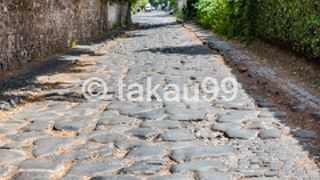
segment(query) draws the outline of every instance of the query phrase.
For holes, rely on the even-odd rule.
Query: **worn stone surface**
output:
[[[171,174],[173,175],[158,176],[150,177],[146,180],[189,180],[194,179],[186,175],[176,174]]]
[[[255,139],[257,137],[258,131],[249,129],[245,129],[231,128],[227,128],[225,132],[228,137],[233,138],[244,139],[248,140],[251,139]]]
[[[221,162],[214,160],[200,160],[196,161],[195,161],[178,164],[174,166],[171,168],[171,172],[176,173],[185,173],[189,171],[207,171],[213,169],[223,169],[224,166],[223,165]]]
[[[18,151],[7,149],[0,149],[0,155],[1,153],[0,159],[0,163],[8,163],[8,164],[12,162],[13,161],[15,161],[23,159],[24,157],[23,153]]]
[[[104,134],[95,136],[90,139],[93,141],[94,141],[102,143],[107,143],[114,142],[118,140],[126,139],[126,136],[125,136],[121,134],[113,133],[114,134],[109,133],[108,134]]]
[[[166,150],[162,149],[160,146],[154,145],[144,145],[137,147],[129,151],[128,157],[135,159],[136,161],[147,160],[161,160],[163,157],[167,155],[167,154]]]
[[[128,133],[134,136],[141,138],[149,138],[156,135],[157,133],[157,131],[149,128],[135,128],[137,129],[132,129],[128,131]]]
[[[114,176],[96,176],[90,179],[93,180],[139,180],[143,179],[138,177],[132,176],[121,175],[118,175]]]
[[[20,163],[18,166],[20,169],[29,170],[56,170],[59,166],[62,167],[64,162],[63,160],[59,161],[50,159],[29,159]]]
[[[282,131],[277,129],[270,129],[268,130],[262,130],[259,134],[258,136],[263,139],[279,138],[282,134]]]
[[[218,157],[232,155],[234,154],[234,151],[232,147],[230,146],[222,146],[216,145],[218,146],[212,145],[210,146],[196,146],[198,147],[185,148],[174,150],[170,156],[173,159],[179,162],[186,161],[194,160],[198,158]]]
[[[218,172],[198,172],[197,175],[198,179],[203,180],[231,180],[233,179],[232,176],[227,174],[228,173]]]
[[[320,119],[320,112],[315,112],[311,113],[311,115],[317,119]]]
[[[160,134],[157,139],[159,140],[168,141],[190,141],[195,140],[195,136],[190,130],[186,129],[174,129],[176,130],[171,130]]]
[[[308,130],[302,130],[304,129],[300,130],[299,130],[295,132],[295,136],[301,138],[312,138],[316,136],[316,132]]]
[[[180,123],[176,121],[163,120],[161,121],[146,121],[141,125],[144,127],[152,128],[157,129],[176,129],[181,128],[181,124]]]
[[[165,96],[164,86],[173,82],[180,86],[192,87],[207,77],[216,78],[219,82],[226,77],[234,77],[219,54],[213,54],[180,26],[175,24],[175,19],[158,12],[139,14],[134,17],[134,21],[146,23],[131,29],[114,40],[87,46],[96,53],[77,57],[78,61],[73,68],[82,70],[62,71],[39,75],[31,81],[37,84],[28,87],[23,87],[16,91],[22,94],[26,92],[36,95],[45,94],[46,98],[33,102],[28,102],[12,111],[0,111],[0,179],[48,179],[53,178],[65,180],[92,179],[149,179],[153,180],[210,179],[318,179],[320,172],[307,149],[302,146],[302,142],[317,135],[313,132],[297,132],[284,124],[278,119],[286,114],[277,111],[258,107],[255,100],[250,97],[242,86],[235,100],[226,102],[222,99],[223,93],[214,102],[207,102],[202,99],[198,101],[184,99],[180,101],[157,101],[157,96],[142,102],[121,101],[118,96],[118,80],[122,79],[126,84],[137,83],[145,84],[148,77],[152,77],[152,84],[160,84],[158,91],[159,96]],[[82,83],[90,77],[101,77],[107,81],[110,98],[94,101],[89,101],[82,97]],[[116,8],[110,11],[118,12]],[[124,87],[124,92],[129,91]],[[199,95],[204,95],[201,90]]]
[[[74,166],[72,168],[68,173],[69,174],[79,176],[79,177],[93,175],[97,173],[103,173],[101,172],[107,173],[114,172],[118,170],[122,167],[121,162],[120,160],[107,161],[103,161],[87,160],[88,161],[84,161],[80,162]]]
[[[0,176],[2,176],[6,173],[7,169],[5,168],[0,168]]]
[[[67,131],[79,131],[79,130],[88,128],[90,125],[90,121],[86,120],[87,121],[70,121],[66,122],[62,121],[58,121],[54,126],[54,127],[56,130]]]
[[[34,179],[49,180],[52,178],[50,178],[52,174],[52,173],[44,171],[31,171],[33,172],[23,171],[25,172],[20,172],[16,173],[13,177],[13,179],[17,180]]]
[[[141,161],[143,162],[138,162],[127,168],[123,168],[125,169],[121,170],[121,173],[126,174],[157,174],[155,173],[160,172],[160,169],[162,164],[157,162],[147,161]]]

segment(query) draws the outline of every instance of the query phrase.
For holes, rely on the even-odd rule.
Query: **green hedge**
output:
[[[258,16],[257,17],[257,35],[268,40],[276,41],[281,42],[285,45],[300,53],[305,54],[310,57],[320,57],[320,0],[260,0],[257,7]]]
[[[200,23],[206,27],[211,28],[216,32],[231,37],[237,36],[249,41],[256,36],[263,38],[289,48],[310,58],[320,58],[320,0],[201,0],[196,4],[197,10],[197,16]]]

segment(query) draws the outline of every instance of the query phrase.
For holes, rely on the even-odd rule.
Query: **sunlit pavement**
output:
[[[142,26],[106,43],[99,44],[94,53],[72,56],[77,60],[74,67],[63,73],[38,76],[36,83],[40,86],[32,86],[24,90],[17,90],[16,94],[28,93],[37,98],[18,108],[1,116],[0,129],[1,137],[0,176],[16,179],[91,179],[209,179],[245,179],[249,178],[284,179],[319,179],[319,175],[317,167],[297,140],[289,135],[290,130],[275,117],[281,115],[256,106],[250,96],[243,90],[241,86],[235,99],[231,101],[225,101],[223,93],[218,93],[216,100],[208,101],[202,98],[198,100],[186,100],[181,98],[176,101],[160,101],[154,96],[135,102],[119,99],[130,90],[126,85],[121,95],[118,85],[120,80],[127,85],[140,84],[144,87],[149,77],[154,85],[159,85],[158,93],[162,98],[166,93],[164,87],[169,84],[193,89],[207,78],[215,79],[219,84],[226,78],[235,78],[223,62],[223,58],[207,49],[180,25],[174,25],[175,19],[162,12],[138,14],[132,21],[144,24],[153,24],[158,26]],[[87,94],[89,99],[84,98],[84,93],[89,93],[91,86],[84,92],[82,86],[91,77],[105,81],[108,88],[107,96],[90,101],[90,95],[95,99],[95,93]],[[199,96],[206,97],[202,89]]]

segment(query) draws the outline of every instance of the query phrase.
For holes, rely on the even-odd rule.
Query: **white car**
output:
[[[152,12],[152,8],[151,4],[147,4],[145,8],[145,12]]]

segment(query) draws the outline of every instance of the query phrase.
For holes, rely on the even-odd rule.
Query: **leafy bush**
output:
[[[168,0],[171,8],[176,8],[177,4],[177,0]]]
[[[320,57],[320,0],[260,0],[257,7],[258,16],[257,17],[257,35],[272,42],[281,42],[283,46],[290,48],[300,53],[312,58]]]
[[[184,14],[182,10],[177,10],[175,14],[175,16],[179,19],[184,20],[185,19]]]
[[[197,12],[198,10],[197,16],[201,24],[208,28],[211,28],[218,33],[225,35],[229,37],[241,36],[246,38],[247,40],[251,39],[251,38],[254,33],[254,19],[251,17],[255,16],[254,5],[254,0],[201,0],[196,4]]]
[[[139,10],[143,10],[147,4],[148,4],[149,0],[133,0],[129,3],[132,3],[130,4],[131,6],[131,10],[134,14],[135,13]]]
[[[308,57],[315,58],[320,58],[320,0],[200,0],[196,5],[197,13],[197,17],[200,23],[207,28],[211,28],[216,32],[227,36],[228,37],[240,37],[243,39],[248,41],[257,36],[276,43],[283,45],[292,49],[299,53],[302,53]]]

